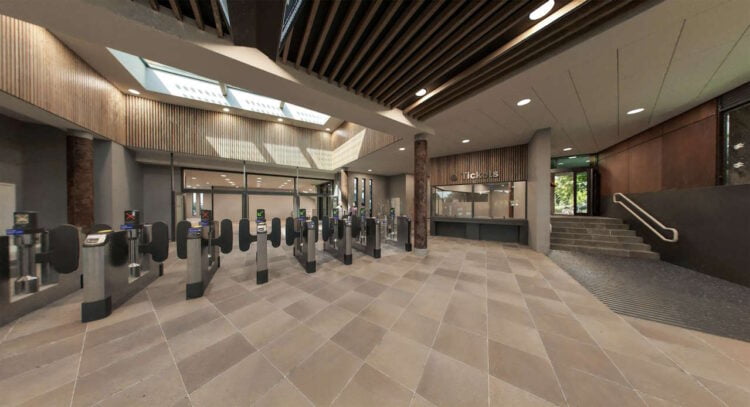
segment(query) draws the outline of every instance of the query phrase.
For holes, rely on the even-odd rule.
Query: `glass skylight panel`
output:
[[[279,100],[262,96],[238,89],[234,88],[230,88],[228,91],[229,96],[235,99],[239,105],[239,107],[245,110],[281,117],[286,117],[281,107],[282,102]]]
[[[290,117],[295,120],[303,121],[316,124],[321,125],[327,122],[330,116],[305,108],[288,103],[285,104],[285,109]]]
[[[153,73],[162,83],[170,95],[222,105],[230,105],[222,93],[221,88],[218,84],[194,79],[179,75],[159,70],[154,70]]]
[[[173,67],[151,60],[142,57],[142,59],[145,65],[150,68],[167,72],[183,76],[190,78],[199,80],[218,84],[218,81],[213,80],[178,68]]]

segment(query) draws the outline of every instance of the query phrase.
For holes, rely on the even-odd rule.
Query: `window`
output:
[[[433,211],[435,216],[466,218],[472,218],[472,185],[459,185],[455,186],[445,186],[433,188]]]
[[[443,186],[433,188],[433,214],[437,216],[466,218],[503,219],[526,219],[526,181],[487,184]]]
[[[369,179],[368,184],[369,182],[369,216],[372,217],[373,215],[373,184],[372,179]]]
[[[358,206],[358,198],[359,194],[358,187],[358,178],[354,177],[356,178],[353,178],[353,187],[354,197],[353,204],[356,209]]]
[[[365,178],[362,178],[361,181],[362,186],[361,195],[361,204],[364,208],[366,205],[366,182]]]
[[[724,183],[729,185],[750,184],[750,151],[747,150],[750,148],[750,103],[723,112],[722,123],[722,129],[725,146],[724,153]]]

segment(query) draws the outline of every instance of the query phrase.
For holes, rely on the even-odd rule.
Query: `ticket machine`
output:
[[[406,216],[395,216],[395,208],[391,208],[386,223],[385,241],[397,247],[402,248],[406,251],[412,251],[411,236],[411,219]]]
[[[219,225],[213,218],[212,210],[201,210],[201,219],[199,225],[194,225],[189,221],[185,220],[178,223],[175,236],[178,258],[187,259],[186,278],[186,298],[189,299],[201,297],[220,265],[220,252],[226,254],[231,252],[233,244],[232,224],[229,219],[223,219]],[[220,229],[220,234],[216,231]]]
[[[315,244],[318,238],[318,225],[317,218],[313,217],[311,220],[307,220],[306,209],[301,208],[297,210],[296,218],[288,217],[286,220],[286,234],[285,239],[287,246],[293,246],[293,252],[295,257],[305,269],[306,273],[314,273],[316,270],[316,263]]]
[[[322,222],[322,231],[324,242],[324,250],[347,265],[352,265],[352,229],[351,218],[340,219],[339,213],[339,209],[335,207],[331,218],[323,217]]]
[[[264,209],[258,209],[256,213],[256,235],[252,235],[250,231],[250,221],[244,218],[240,220],[239,225],[238,237],[239,241],[239,248],[242,252],[249,251],[252,242],[256,242],[256,284],[262,284],[268,282],[268,258],[267,254],[268,242],[270,240],[273,247],[279,247],[281,243],[281,223],[279,218],[273,218],[269,229],[267,223]]]
[[[352,213],[352,246],[356,249],[361,251],[375,258],[381,258],[381,222],[376,218],[366,217],[364,209],[360,214]]]
[[[168,258],[169,244],[169,228],[165,222],[157,222],[150,224],[141,223],[140,213],[136,210],[126,210],[124,214],[124,222],[118,231],[108,229],[92,228],[92,232],[85,236],[82,249],[83,289],[83,302],[81,306],[81,318],[83,323],[104,318],[110,315],[113,309],[125,302],[163,274],[163,262]]]

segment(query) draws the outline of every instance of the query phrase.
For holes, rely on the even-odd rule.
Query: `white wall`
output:
[[[550,218],[551,208],[550,199],[551,195],[550,176],[551,148],[551,133],[550,128],[536,131],[529,144],[528,177],[527,187],[529,235],[529,246],[536,251],[547,254],[550,249]]]

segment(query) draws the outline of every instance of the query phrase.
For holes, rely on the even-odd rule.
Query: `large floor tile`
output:
[[[260,352],[255,352],[224,371],[191,393],[191,399],[193,406],[226,406],[247,405],[261,397],[280,381],[283,377],[280,372],[271,365]]]
[[[333,404],[335,406],[347,407],[351,406],[372,407],[388,406],[399,407],[399,406],[408,407],[411,401],[412,393],[389,378],[368,365],[364,364]]]
[[[337,345],[329,341],[305,361],[294,369],[289,375],[289,380],[307,396],[315,405],[329,405],[343,389],[362,364],[362,361]]]
[[[304,325],[299,325],[267,345],[262,350],[263,354],[273,363],[275,367],[285,374],[304,360],[325,342],[325,338]]]
[[[431,352],[425,367],[423,376],[416,391],[424,398],[437,406],[488,406],[488,383],[487,374],[442,354],[438,352]]]
[[[380,342],[386,331],[384,328],[367,321],[359,317],[356,317],[346,325],[335,335],[330,339],[360,358],[365,359],[379,342]]]
[[[490,340],[489,345],[489,370],[491,375],[529,392],[554,404],[562,404],[564,398],[551,364],[548,360]]]
[[[427,357],[429,353],[429,348],[393,332],[388,332],[367,358],[367,362],[374,367],[392,378],[405,387],[411,390],[415,390],[421,377]]]

